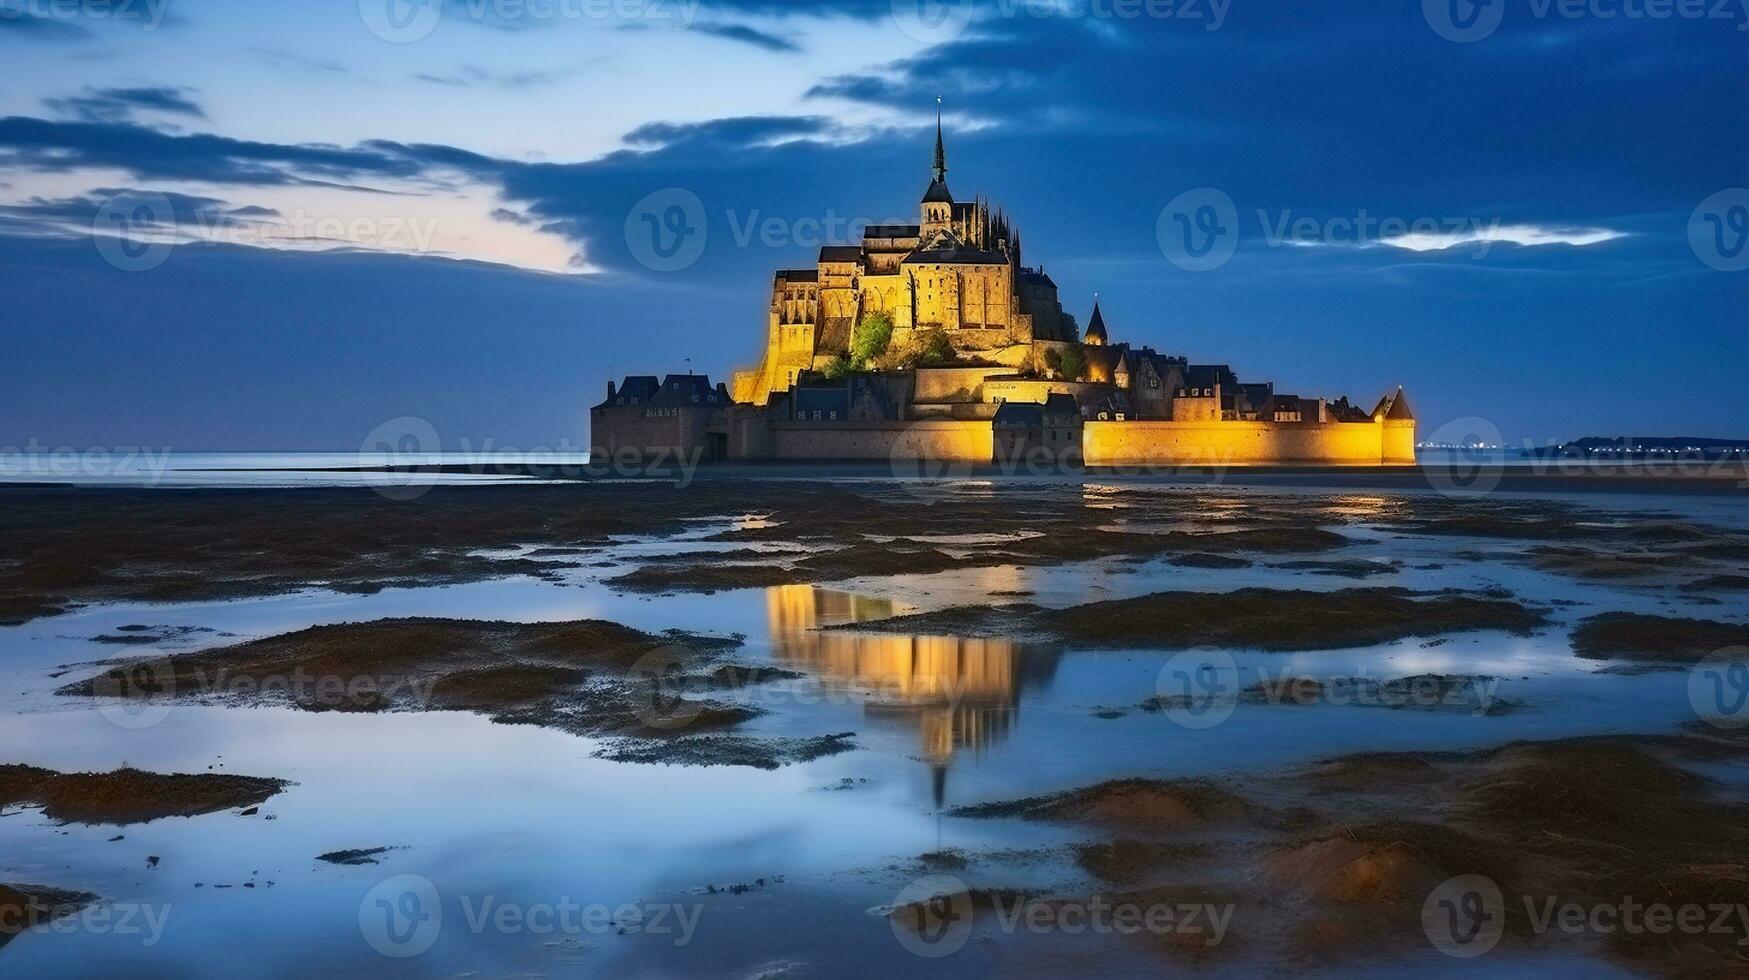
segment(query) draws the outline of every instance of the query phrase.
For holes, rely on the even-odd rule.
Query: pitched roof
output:
[[[862,248],[858,246],[828,245],[821,248],[819,258],[820,263],[836,262],[843,263],[860,262],[862,255]]]
[[[863,239],[878,238],[916,238],[920,236],[921,230],[919,225],[908,225],[881,224],[864,226]]]
[[[1037,403],[1023,402],[1004,402],[997,410],[993,421],[995,426],[1001,428],[1041,428],[1044,422],[1044,406]]]
[[[931,182],[922,199],[922,203],[947,203],[952,204],[954,200],[947,186],[943,180],[938,179]]]
[[[682,375],[672,374],[665,377],[659,391],[651,401],[657,405],[682,404],[720,404],[728,401],[717,388],[713,388],[707,375]]]
[[[779,270],[775,275],[775,280],[795,283],[818,282],[818,269],[808,269],[806,270]]]
[[[1094,310],[1085,334],[1087,340],[1096,340],[1103,342],[1109,339],[1105,322],[1097,299]]]
[[[1416,417],[1406,398],[1403,388],[1399,386],[1393,399],[1389,410],[1385,416],[1387,420],[1408,421],[1414,421]]]

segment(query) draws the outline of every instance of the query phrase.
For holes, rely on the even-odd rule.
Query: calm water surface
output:
[[[1484,633],[1306,654],[1233,653],[1242,674],[1387,677],[1430,672],[1498,675],[1496,696],[1523,703],[1514,713],[1240,705],[1226,724],[1195,731],[1137,707],[1156,692],[1170,652],[1046,651],[1003,640],[819,632],[818,627],[962,604],[1001,602],[992,592],[1033,592],[1025,601],[1057,606],[1173,589],[1227,590],[1256,584],[1334,591],[1355,581],[1258,566],[1214,571],[1112,561],[1043,568],[995,568],[707,595],[628,596],[600,584],[628,567],[567,569],[560,584],[519,579],[355,597],[316,592],[227,603],[101,606],[0,631],[3,760],[74,771],[120,767],[283,777],[297,783],[248,819],[230,812],[121,828],[52,825],[33,810],[0,814],[0,879],[75,888],[164,915],[161,936],[88,931],[27,935],[0,951],[0,976],[614,975],[639,976],[865,975],[1085,969],[1025,940],[973,946],[944,964],[908,955],[878,911],[918,874],[916,855],[948,846],[971,853],[1024,852],[1026,860],[979,862],[960,875],[973,884],[1050,887],[1081,878],[1056,847],[1077,838],[1068,827],[939,816],[944,808],[1072,788],[1112,777],[1204,775],[1240,779],[1355,750],[1459,748],[1590,733],[1664,732],[1693,719],[1684,673],[1614,674],[1572,656],[1564,627],[1606,608],[1742,620],[1741,606],[1702,606],[1682,595],[1574,581],[1500,563],[1459,558],[1476,540],[1397,536],[1357,525],[1342,558],[1402,561],[1404,570],[1365,582],[1422,589],[1502,587],[1531,602],[1559,599],[1557,627],[1533,638]],[[738,661],[768,661],[806,675],[732,695],[769,709],[746,732],[801,736],[856,731],[857,751],[773,771],[619,764],[595,758],[596,740],[457,713],[356,716],[182,705],[148,714],[52,695],[119,651],[90,639],[130,623],[210,629],[161,643],[159,650],[197,649],[319,625],[396,616],[441,616],[530,621],[602,618],[649,630],[675,628],[748,637]],[[686,940],[606,927],[561,935],[472,922],[486,902],[533,906],[682,905],[699,914]],[[360,928],[379,882],[408,873],[428,879],[441,897],[442,927],[430,953],[407,961],[382,956]],[[1490,963],[1493,973],[1608,975],[1608,967],[1545,954]],[[1730,503],[1677,499],[1650,504],[1713,523],[1746,523]],[[320,852],[378,846],[397,847],[378,866],[340,867],[315,862]],[[1101,968],[1157,976],[1160,961],[1108,948]],[[626,540],[617,558],[702,547],[674,541]],[[1453,975],[1466,965],[1431,952],[1395,966]],[[1356,494],[1345,502],[1363,517],[1379,498]],[[940,542],[947,550],[978,548],[977,537]],[[1172,515],[1125,513],[1122,519],[1170,521]],[[1643,511],[1647,496],[1615,502]]]

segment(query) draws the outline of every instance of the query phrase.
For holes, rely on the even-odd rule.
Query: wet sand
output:
[[[732,810],[745,785],[778,801],[774,823],[652,852],[674,863],[744,847],[778,872],[790,870],[778,841],[820,795],[938,815],[937,837],[1008,839],[1009,847],[910,849],[900,875],[961,875],[980,927],[972,962],[1025,974],[1032,941],[991,927],[1019,902],[1057,915],[1095,896],[1141,906],[1232,907],[1231,936],[1216,944],[1185,936],[1110,937],[1067,953],[1087,971],[1376,969],[1428,948],[1421,906],[1442,881],[1484,874],[1508,893],[1502,957],[1556,953],[1663,975],[1724,975],[1744,968],[1734,935],[1552,937],[1516,896],[1596,904],[1629,895],[1704,906],[1749,900],[1744,740],[1712,728],[1638,734],[1628,708],[1598,718],[1595,737],[1537,738],[1548,716],[1607,702],[1579,682],[1543,697],[1499,694],[1521,646],[1555,646],[1578,678],[1594,658],[1612,662],[1597,677],[1639,685],[1744,640],[1749,530],[1664,513],[1656,497],[1608,504],[1535,498],[1263,493],[1240,487],[865,484],[714,479],[686,490],[659,484],[440,488],[409,502],[353,490],[185,491],[3,490],[0,556],[0,619],[43,620],[108,603],[237,600],[238,609],[305,594],[311,604],[257,626],[164,624],[138,608],[79,633],[86,660],[55,665],[47,712],[178,705],[239,738],[286,715],[388,738],[372,762],[393,787],[395,720],[449,716],[567,739],[533,778],[554,795],[588,765],[662,771],[659,794],[690,815]],[[799,976],[894,965],[886,921],[864,911],[891,896],[885,865],[841,849],[832,870],[803,888],[770,876],[693,880],[710,915],[730,923],[819,921],[820,930],[749,931],[696,952],[617,947],[580,967],[589,974],[717,975],[746,941]],[[1161,696],[1139,655],[1206,647],[1269,657],[1279,676],[1227,695],[1259,729],[1229,728],[1231,740],[1252,740],[1349,724],[1331,705],[1377,708],[1356,723],[1387,748],[1423,721],[1470,727],[1472,751],[1348,751],[1310,766],[1253,766],[1186,777],[1158,774],[1191,751],[1165,719],[1185,706]],[[290,784],[357,761],[328,749],[253,778],[0,766],[0,798],[71,825],[226,819],[226,811],[301,798]],[[1052,706],[1101,729],[1057,744],[1038,743],[1019,793],[996,770],[967,795],[910,803],[908,779],[964,778],[1022,712],[1035,713],[1056,669],[1075,671],[1088,696]],[[670,614],[728,590],[776,616],[796,585],[847,580],[911,603],[848,597],[850,613],[760,646],[711,621]],[[445,855],[478,852],[486,833],[437,841],[355,824],[295,853],[328,875],[442,874]],[[307,609],[385,594],[458,598],[444,614],[329,621]],[[760,695],[897,681],[855,719]],[[525,622],[483,615],[471,584],[535,582],[551,600]],[[138,886],[81,871],[5,867],[0,880],[47,883],[85,901]],[[1353,674],[1355,651],[1389,650],[1389,677]],[[867,875],[880,899],[854,889],[849,913],[819,897]],[[1397,542],[1451,542],[1435,561],[1392,554]],[[1501,568],[1538,587],[1522,594],[1472,572]],[[595,842],[568,839],[529,863],[562,862]],[[929,909],[912,901],[882,914],[927,929]],[[594,618],[605,595],[649,617]],[[522,858],[512,848],[477,858],[490,875]],[[330,820],[288,807],[277,831]],[[894,744],[893,725],[915,724],[920,742]],[[1146,721],[1167,735],[1138,743],[1133,725]],[[623,811],[584,800],[589,821]],[[359,897],[339,888],[346,919]]]

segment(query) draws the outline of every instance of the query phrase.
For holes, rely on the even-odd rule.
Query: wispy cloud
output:
[[[277,48],[265,47],[253,47],[248,50],[262,58],[269,64],[281,68],[314,73],[339,74],[351,74],[351,68],[339,62],[331,59],[311,57]]]
[[[704,23],[694,25],[693,30],[711,36],[753,46],[773,53],[794,53],[802,50],[801,46],[790,38],[759,30],[745,25],[735,24]]]
[[[1595,245],[1627,237],[1628,233],[1604,228],[1566,228],[1527,224],[1500,225],[1496,224],[1452,231],[1412,232],[1380,239],[1380,244],[1417,252],[1436,251],[1481,244],[1511,244],[1529,247],[1559,245],[1581,247]]]
[[[206,112],[188,96],[192,89],[167,86],[149,86],[125,88],[88,88],[81,94],[43,100],[46,107],[57,114],[89,122],[130,122],[136,112],[147,111],[205,119]]]
[[[500,72],[491,70],[475,65],[465,65],[455,71],[446,74],[430,73],[419,73],[413,76],[417,81],[457,88],[488,87],[503,89],[519,89],[540,86],[561,81],[578,73],[585,66],[579,65],[553,69]]]

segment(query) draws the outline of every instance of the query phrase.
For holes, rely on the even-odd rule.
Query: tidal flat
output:
[[[1732,495],[1497,493],[1480,497],[1311,487],[1193,486],[1091,479],[1053,482],[723,479],[681,488],[655,482],[432,488],[407,500],[362,489],[0,489],[0,746],[0,910],[18,909],[0,935],[0,975],[226,976],[236,974],[700,976],[1312,974],[1458,974],[1477,965],[1441,951],[1422,912],[1448,881],[1480,875],[1500,891],[1499,933],[1482,963],[1501,974],[1733,975],[1749,969],[1749,912],[1697,931],[1564,931],[1544,910],[1635,901],[1712,910],[1749,904],[1749,681],[1749,601],[1749,507]],[[1066,927],[1097,907],[1168,911],[1171,925],[1128,932]],[[389,892],[442,921],[430,935],[377,928],[372,913]],[[113,926],[127,908],[163,925],[152,942]]]

